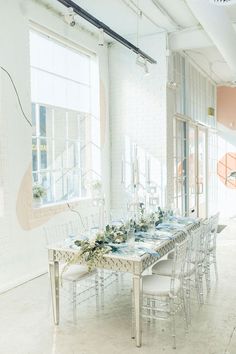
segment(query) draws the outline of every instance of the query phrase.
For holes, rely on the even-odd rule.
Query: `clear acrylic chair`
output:
[[[76,315],[76,309],[77,303],[84,301],[95,295],[97,298],[98,294],[98,289],[99,285],[97,271],[96,269],[91,272],[89,272],[86,265],[78,265],[80,264],[71,265],[67,268],[66,264],[60,264],[59,267],[60,267],[59,272],[61,280],[62,286],[65,284],[69,284],[72,294],[71,300],[73,304],[73,314]],[[55,224],[44,228],[44,234],[45,232],[47,247],[51,244],[65,244],[65,246],[67,242],[74,242],[74,238],[79,235],[80,230],[79,229],[78,221],[74,220],[67,223]],[[71,235],[73,238],[69,239]]]
[[[206,242],[206,252],[205,269],[207,276],[207,288],[208,292],[210,291],[211,287],[211,265],[215,266],[214,267],[215,275],[216,280],[218,280],[218,271],[217,267],[216,250],[217,233],[219,218],[219,213],[215,214],[215,215],[211,216],[209,224],[210,224],[210,227],[208,231],[208,236]]]
[[[111,285],[115,282],[118,282],[119,278],[118,273],[114,271],[102,269],[98,269],[98,274],[99,286],[101,293],[101,303],[102,307],[104,307],[104,303],[105,289]],[[101,230],[100,224],[100,220],[101,215],[98,214],[100,213],[95,213],[88,215],[85,222],[87,230],[86,232],[87,236],[90,240],[95,238],[97,233]]]
[[[142,316],[148,319],[152,319],[171,320],[172,326],[173,348],[176,348],[176,340],[175,317],[176,313],[183,309],[184,313],[186,329],[188,325],[187,310],[185,301],[183,284],[184,280],[182,276],[184,274],[186,266],[186,261],[188,246],[188,239],[186,239],[180,243],[176,243],[174,251],[174,256],[172,264],[171,276],[164,276],[155,274],[143,276],[143,293]],[[134,327],[135,327],[133,311],[132,312],[132,337],[134,337]],[[133,294],[132,292],[132,311],[134,305]]]
[[[187,309],[189,324],[191,321],[191,310],[190,306],[192,290],[193,288],[195,289],[197,298],[199,305],[203,304],[203,286],[202,281],[205,258],[205,250],[204,229],[202,225],[200,227],[190,232],[187,237],[188,241],[188,254],[186,260],[186,266],[184,270],[184,274],[181,274],[181,270],[179,268],[178,275],[179,277],[183,277],[183,284],[185,290],[184,292]],[[171,275],[174,259],[174,252],[172,252],[170,258],[169,254],[167,260],[162,260],[156,263],[152,268],[152,273],[163,276],[169,276]]]

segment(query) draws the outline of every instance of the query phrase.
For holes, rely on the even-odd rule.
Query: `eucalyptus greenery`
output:
[[[149,229],[151,225],[156,226],[163,221],[163,219],[164,213],[160,207],[158,207],[158,210],[149,214],[145,214],[145,210],[144,205],[143,203],[140,203],[140,205],[137,219],[132,221],[133,222],[133,226],[136,232],[137,231],[141,231],[145,232]]]
[[[112,251],[112,244],[118,244],[123,243],[127,241],[128,234],[131,229],[133,229],[136,231],[147,231],[150,225],[157,225],[163,217],[163,213],[160,208],[157,212],[145,215],[145,210],[143,204],[140,204],[138,215],[136,219],[130,219],[125,225],[125,223],[119,226],[113,225],[107,225],[103,231],[98,232],[93,240],[76,240],[75,245],[79,247],[79,252],[75,254],[73,258],[65,267],[63,271],[65,271],[70,265],[78,263],[82,263],[86,262],[89,271],[93,270],[97,262],[101,260],[104,255]]]
[[[75,254],[73,258],[66,266],[64,270],[68,268],[68,266],[77,263],[83,262],[85,261],[88,267],[88,270],[91,271],[94,269],[95,265],[105,254],[110,252],[112,249],[112,247],[108,245],[114,243],[120,244],[118,243],[123,243],[127,240],[127,236],[128,232],[127,225],[116,226],[112,225],[106,225],[105,230],[98,233],[97,234],[94,240],[76,240],[74,244],[80,248],[79,252]]]

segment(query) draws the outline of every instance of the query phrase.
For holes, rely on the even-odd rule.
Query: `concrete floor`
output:
[[[171,353],[182,354],[236,354],[236,308],[236,221],[231,221],[229,226],[218,235],[218,254],[219,280],[217,285],[213,277],[211,294],[206,299],[205,305],[199,308],[196,302],[193,298],[192,315],[192,324],[187,335],[185,334],[183,317],[179,316],[177,320],[177,349],[173,350],[171,346],[172,342],[169,330],[169,324],[163,321],[148,325],[144,322],[143,329],[143,348],[136,348],[130,336],[130,277],[124,277],[123,282],[118,288],[115,283],[106,289],[105,308],[96,312],[96,302],[94,298],[80,305],[77,315],[77,324],[73,322],[71,305],[68,304],[65,298],[62,299],[61,325],[57,327],[53,326],[48,276],[40,277],[0,296],[0,354],[126,354],[136,353],[145,354]]]

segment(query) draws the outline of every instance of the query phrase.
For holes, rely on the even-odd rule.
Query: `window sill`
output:
[[[76,205],[81,202],[86,202],[92,200],[92,198],[90,197],[83,197],[85,198],[80,198],[72,199],[67,201],[63,201],[52,203],[47,204],[35,205],[33,203],[33,209],[36,210],[40,210],[51,209],[59,207],[65,206],[68,204],[70,204],[72,207]]]

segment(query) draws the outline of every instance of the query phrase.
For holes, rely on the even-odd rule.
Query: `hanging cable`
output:
[[[0,66],[0,67],[7,75],[10,80],[11,83],[14,89],[18,102],[19,105],[23,116],[24,118],[31,127],[32,127],[32,124],[26,115],[23,109],[19,95],[15,84],[13,80],[11,75],[10,74],[4,67]]]
[[[86,228],[81,215],[79,211],[75,209],[73,209],[69,203],[68,201],[67,204],[67,205],[70,211],[77,214],[82,226],[84,230],[85,232],[86,230]]]
[[[142,11],[140,10],[137,11],[139,11],[137,15],[137,35],[136,42],[136,46],[139,47],[139,21],[142,15]],[[136,5],[138,9],[139,9],[139,0],[137,0],[137,4]]]
[[[158,25],[158,23],[157,23],[140,8],[137,5],[133,0],[122,0],[123,3],[133,11],[136,15],[141,12],[142,12],[143,17],[144,17],[151,23],[156,27],[159,29],[161,30],[156,33],[160,33],[167,32],[168,30],[162,26]]]

